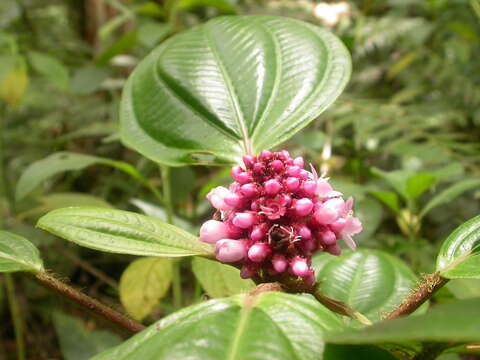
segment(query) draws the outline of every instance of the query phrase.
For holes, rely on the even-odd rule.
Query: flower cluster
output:
[[[353,198],[344,200],[340,192],[334,191],[326,178],[319,177],[312,166],[311,172],[304,169],[304,161],[302,157],[292,158],[287,151],[273,152],[263,150],[258,157],[247,155],[243,160],[246,167],[234,166],[231,171],[234,181],[228,189],[224,187],[216,187],[206,196],[212,205],[218,210],[213,219],[204,223],[200,230],[200,240],[209,243],[216,243],[216,258],[221,262],[242,264],[241,277],[248,278],[256,275],[260,272],[275,276],[288,271],[292,276],[302,278],[308,283],[313,284],[315,280],[314,272],[311,268],[311,255],[318,251],[325,251],[337,256],[342,252],[337,242],[342,238],[351,249],[357,247],[351,237],[363,230],[360,221],[352,215]]]

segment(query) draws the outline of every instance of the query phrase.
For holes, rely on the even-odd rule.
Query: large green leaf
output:
[[[350,73],[350,60],[348,52],[340,41],[328,31],[294,19],[268,16],[230,16],[216,18],[206,23],[174,36],[164,42],[142,61],[130,77],[123,93],[121,111],[121,134],[124,142],[152,160],[175,166],[207,162],[228,163],[238,161],[243,153],[272,147],[284,141],[317,117],[338,97],[348,80]]]
[[[461,278],[480,279],[480,215],[471,219],[460,226],[444,241],[440,250],[437,260],[436,268],[442,276],[450,279]]]
[[[142,320],[158,305],[160,301],[166,294],[170,286],[172,278],[172,262],[170,259],[154,257],[147,257],[145,258],[137,259],[128,266],[121,276],[119,291],[122,304],[130,315],[137,320]]]
[[[318,303],[310,296],[271,292],[255,295],[239,295],[230,298],[213,300],[184,309],[161,320],[117,347],[96,356],[94,360],[122,360],[131,359],[154,360],[169,359],[237,360],[289,360],[293,359],[310,360],[320,360],[324,349],[323,334],[327,331],[339,330],[342,326],[338,317]]]
[[[40,219],[37,226],[58,236],[86,247],[107,252],[147,256],[159,256],[172,257],[198,255],[209,256],[214,252],[211,245],[199,241],[198,238],[179,228],[156,219],[131,212],[110,209],[90,207],[71,207],[52,211]]]
[[[360,330],[356,330],[352,329],[341,332],[333,332],[327,335],[327,341],[330,343],[343,344],[379,344],[383,343],[416,341],[427,342],[447,342],[452,343],[475,342],[480,340],[480,302],[480,298],[475,298],[435,306],[432,310],[425,314],[411,317],[397,319],[381,322]]]
[[[136,169],[129,164],[123,162],[84,154],[67,152],[57,152],[43,159],[37,161],[29,165],[22,174],[18,182],[16,189],[16,199],[20,201],[44,181],[53,176],[66,171],[81,170],[91,165],[100,164],[114,167],[128,174],[144,184],[147,181],[138,173]]]
[[[417,279],[413,272],[400,260],[386,253],[375,250],[362,250],[350,252],[338,257],[323,253],[314,257],[313,262],[321,292],[330,297],[345,302],[357,311],[368,317],[373,322],[381,320],[383,314],[393,310],[410,292],[415,286]]]
[[[8,272],[23,271],[40,272],[44,270],[42,261],[38,249],[26,239],[18,235],[5,231],[0,230],[0,272]]]
[[[452,201],[459,196],[464,193],[475,188],[480,187],[480,179],[467,179],[458,182],[447,188],[431,199],[425,206],[421,211],[420,216],[424,216],[430,211],[434,208],[441,205]]]
[[[121,343],[121,338],[117,335],[109,331],[103,330],[88,330],[81,319],[70,316],[56,311],[53,315],[53,321],[64,360],[87,360],[97,353],[104,350]]]
[[[205,259],[198,257],[194,257],[192,264],[192,269],[196,277],[208,295],[213,298],[220,298],[245,292],[254,288],[255,286],[254,282],[249,279],[242,279],[240,276],[240,271],[234,267],[212,260]]]

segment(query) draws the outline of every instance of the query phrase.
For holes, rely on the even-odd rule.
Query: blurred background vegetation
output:
[[[80,248],[35,229],[35,222],[42,215],[55,208],[73,205],[111,206],[165,218],[161,197],[157,194],[163,182],[157,165],[124,147],[117,136],[118,106],[122,88],[130,72],[141,59],[164,40],[178,32],[219,15],[273,14],[297,18],[328,28],[338,35],[350,50],[353,60],[353,75],[347,90],[329,110],[283,147],[295,155],[302,155],[317,168],[328,169],[333,183],[343,192],[356,198],[356,209],[364,224],[365,231],[358,238],[360,247],[378,248],[398,255],[418,273],[431,271],[440,242],[457,226],[480,212],[480,0],[365,0],[334,2],[271,0],[0,0],[0,170],[5,188],[0,197],[0,225],[29,239],[40,248],[47,266],[106,303],[118,303],[120,276],[134,257],[105,254]],[[16,302],[20,309],[29,359],[84,359],[121,341],[126,335],[41,288],[27,277],[14,274],[14,289],[0,286],[0,360],[16,358],[16,346],[9,301]],[[228,169],[196,167],[172,169],[176,224],[195,233],[201,220],[211,217],[211,210],[203,198],[210,188],[230,182]],[[201,286],[192,274],[190,259],[181,262],[182,306],[204,298]],[[458,282],[441,292],[436,301],[480,295],[480,281]],[[150,323],[177,308],[171,290],[154,310],[138,316]],[[98,158],[80,159],[68,155],[45,162],[35,163],[59,151],[87,154]],[[123,162],[131,164],[139,176],[126,169]]]

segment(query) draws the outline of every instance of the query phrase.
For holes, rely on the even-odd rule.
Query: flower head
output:
[[[358,218],[353,217],[353,198],[344,200],[341,193],[333,189],[327,178],[319,177],[313,168],[311,172],[304,169],[304,160],[300,157],[293,159],[287,151],[273,152],[263,150],[258,157],[248,155],[244,157],[244,167],[238,166],[233,167],[231,173],[234,181],[229,188],[220,187],[214,188],[206,197],[219,212],[214,221],[210,220],[203,224],[200,231],[200,241],[216,244],[216,256],[219,261],[242,265],[241,276],[245,278],[263,274],[275,275],[286,273],[294,277],[303,278],[306,283],[313,284],[315,280],[314,272],[311,268],[311,254],[321,251],[340,256],[341,250],[337,242],[342,239],[353,251],[356,246],[352,236],[362,231],[362,225]]]

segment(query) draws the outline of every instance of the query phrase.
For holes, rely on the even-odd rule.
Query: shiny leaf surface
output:
[[[471,219],[458,227],[443,243],[437,258],[436,270],[440,272],[442,276],[450,279],[461,278],[480,279],[480,215]]]
[[[212,254],[212,246],[201,242],[194,236],[179,228],[156,219],[131,212],[93,207],[71,207],[52,211],[40,219],[37,226],[53,234],[86,247],[107,252],[146,256],[157,256],[172,257],[198,255],[208,256]]]
[[[26,239],[18,235],[5,231],[0,230],[0,272],[30,271],[35,272],[40,272],[44,270],[42,261],[38,249]]]
[[[172,166],[200,163],[229,163],[238,161],[242,154],[272,147],[286,140],[321,114],[341,93],[350,75],[350,60],[347,50],[335,36],[320,28],[290,18],[265,16],[230,16],[217,18],[172,37],[164,42],[142,61],[130,77],[123,94],[121,112],[121,135],[125,143],[151,159]]]
[[[381,322],[370,327],[358,330],[349,330],[342,332],[335,332],[327,335],[327,341],[331,343],[342,344],[377,344],[395,342],[421,341],[422,342],[474,342],[480,340],[480,321],[471,321],[480,318],[480,297],[475,299],[463,300],[455,302],[438,305],[432,308],[429,312],[425,314]]]
[[[394,309],[414,287],[417,279],[413,272],[400,260],[386,253],[375,250],[361,250],[353,251],[339,257],[333,256],[325,253],[315,257],[313,263],[320,286],[321,292],[327,296],[345,302],[357,311],[368,317],[372,321],[380,321],[382,315]]]
[[[336,316],[309,296],[270,292],[253,295],[240,295],[230,298],[214,300],[186,308],[163,319],[120,345],[93,358],[97,360],[113,360],[140,359],[144,360],[179,359],[227,360],[289,360],[293,359],[312,360],[320,360],[324,349],[323,334],[327,331],[339,330],[343,327]]]

